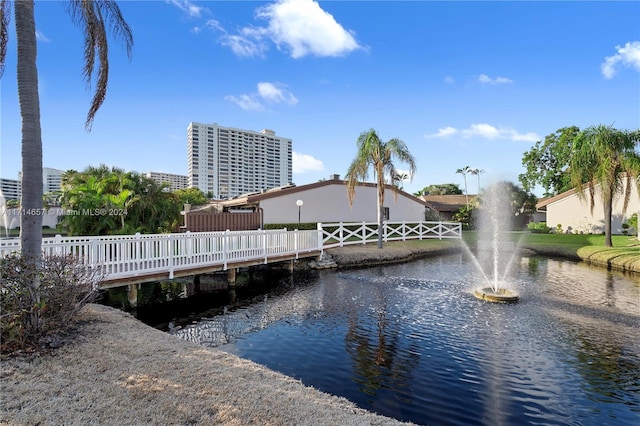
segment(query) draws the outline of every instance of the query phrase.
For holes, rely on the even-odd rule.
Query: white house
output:
[[[307,222],[377,222],[377,185],[372,183],[361,183],[357,185],[352,205],[348,201],[346,182],[333,174],[330,179],[305,185],[276,188],[263,192],[244,195],[233,199],[219,202],[220,207],[227,209],[258,208],[263,212],[263,224]],[[429,203],[405,192],[387,185],[385,189],[385,199],[384,203],[385,221],[424,221],[426,212],[434,209]]]
[[[605,220],[600,185],[594,185],[594,206],[592,212],[589,190],[584,188],[584,200],[579,197],[576,188],[553,197],[540,200],[536,205],[537,210],[546,212],[546,224],[553,229],[559,228],[566,233],[591,233],[596,234],[603,233],[605,228]],[[616,194],[612,208],[612,234],[623,234],[622,224],[631,218],[634,213],[640,213],[640,199],[637,180],[627,176],[623,181],[623,189],[626,184],[626,180],[630,179],[631,189],[631,194],[626,211],[623,211],[624,202],[622,193]]]

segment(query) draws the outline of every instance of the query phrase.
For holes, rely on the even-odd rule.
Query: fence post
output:
[[[175,234],[171,233],[167,241],[168,243],[168,248],[169,254],[168,252],[169,268],[169,278],[173,280],[174,264],[174,248]]]
[[[223,248],[222,252],[223,256],[223,269],[227,271],[228,257],[229,241],[230,235],[229,237],[230,231],[226,230],[224,235],[223,238]]]
[[[137,269],[140,269],[142,265],[142,244],[141,235],[139,232],[135,234],[136,241],[135,248],[135,262],[133,262],[137,267]]]
[[[57,255],[63,255],[64,253],[62,249],[62,237],[60,234],[56,234],[56,236],[54,238],[55,249],[54,253]],[[53,253],[48,253],[51,254]]]
[[[264,259],[264,262],[266,265],[268,256],[267,243],[267,235],[266,230],[262,230],[262,247]]]

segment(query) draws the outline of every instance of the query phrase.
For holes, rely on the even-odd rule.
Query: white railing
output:
[[[174,272],[202,267],[221,266],[225,271],[230,263],[261,260],[267,263],[268,258],[304,253],[322,250],[320,233],[316,231],[258,230],[254,231],[235,231],[169,234],[142,234],[118,236],[56,237],[43,238],[43,255],[64,255],[73,254],[89,268],[95,268],[107,280],[113,280],[157,273],[169,273],[169,277],[173,278]],[[0,239],[0,256],[4,256],[20,249],[19,238]]]
[[[383,241],[393,241],[415,239],[459,239],[463,236],[461,223],[455,222],[436,222],[423,221],[419,222],[383,222]],[[322,232],[322,245],[324,249],[352,244],[364,244],[377,242],[378,236],[378,224],[361,222],[341,223],[318,223],[318,230]]]
[[[103,236],[51,237],[43,238],[42,245],[44,256],[74,254],[88,268],[96,269],[105,280],[115,280],[162,273],[168,273],[171,279],[176,271],[219,266],[225,271],[229,265],[258,260],[267,263],[269,258],[292,256],[298,257],[300,253],[321,252],[328,248],[353,244],[373,243],[377,241],[377,223],[364,223],[319,223],[317,230],[273,230],[235,231],[164,234],[146,234]],[[383,241],[436,238],[461,238],[461,224],[448,222],[384,222]],[[0,258],[20,250],[20,238],[0,239]]]

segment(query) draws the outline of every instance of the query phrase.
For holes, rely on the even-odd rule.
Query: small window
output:
[[[388,207],[383,207],[383,220],[389,220],[390,218],[390,211]]]

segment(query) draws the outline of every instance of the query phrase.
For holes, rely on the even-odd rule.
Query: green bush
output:
[[[88,271],[84,265],[71,255],[45,257],[40,266],[35,266],[25,260],[22,256],[13,254],[0,259],[0,275],[3,279],[0,283],[0,352],[4,354],[25,350],[32,350],[43,345],[43,338],[53,339],[71,324],[73,318],[85,304],[92,302],[98,295],[99,281],[97,272]]]
[[[542,234],[547,234],[551,232],[551,228],[546,225],[546,222],[530,222],[527,226],[528,230],[533,233]]]

